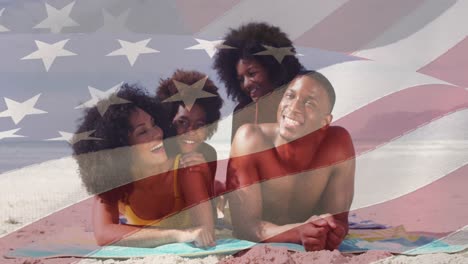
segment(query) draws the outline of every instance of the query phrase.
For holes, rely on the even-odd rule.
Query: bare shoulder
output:
[[[329,126],[327,130],[327,136],[334,137],[343,140],[351,140],[351,136],[349,132],[343,127],[339,126]]]
[[[259,124],[261,125],[253,124],[243,124],[237,131],[232,144],[232,155],[236,156],[249,154],[265,150],[271,148],[273,142],[268,132],[272,129],[268,126],[264,126],[270,124]]]
[[[262,132],[265,136],[273,141],[273,140],[277,134],[277,130],[278,126],[277,123],[262,123],[264,124],[259,124],[258,126],[262,131]]]
[[[327,130],[326,135],[321,145],[321,149],[322,153],[327,153],[332,156],[334,161],[341,161],[349,159],[354,157],[355,155],[354,147],[350,133],[344,128],[339,126],[330,126]]]

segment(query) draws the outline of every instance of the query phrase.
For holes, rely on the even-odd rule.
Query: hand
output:
[[[345,227],[338,222],[331,214],[325,214],[318,216],[313,216],[306,221],[311,222],[319,226],[324,227],[328,227],[328,231],[326,245],[326,249],[332,250],[337,249],[343,240],[347,233]]]
[[[194,242],[195,246],[200,247],[206,247],[215,246],[214,233],[214,232],[213,228],[196,227],[178,231],[177,237],[176,241],[180,243],[193,242]]]
[[[306,222],[314,223],[316,225],[322,227],[327,227],[331,229],[335,229],[337,226],[336,221],[332,215],[330,214],[323,214],[319,216],[317,216],[315,215],[309,218]]]
[[[328,228],[319,226],[311,222],[307,222],[302,225],[296,228],[297,229],[301,243],[307,251],[317,251],[325,249],[327,238]]]
[[[195,246],[203,248],[215,246],[214,233],[212,227],[211,229],[207,227],[199,227],[194,230],[194,242]]]
[[[180,167],[183,168],[188,168],[189,173],[190,172],[195,172],[208,173],[209,171],[209,167],[204,157],[201,153],[195,152],[191,152],[189,153],[183,154],[180,159]]]
[[[347,233],[347,232],[343,226],[341,225],[337,225],[337,227],[329,232],[328,235],[326,246],[326,249],[331,250],[337,249],[343,240]]]

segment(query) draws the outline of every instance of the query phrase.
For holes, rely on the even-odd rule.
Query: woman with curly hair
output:
[[[265,123],[276,122],[276,111],[282,95],[281,91],[273,92],[282,86],[288,83],[304,68],[295,56],[296,51],[287,35],[278,28],[265,23],[248,23],[236,29],[231,29],[226,35],[223,44],[232,48],[226,49],[220,49],[215,56],[213,68],[217,71],[219,78],[225,85],[228,95],[238,103],[234,110],[232,130],[232,139],[239,127],[246,123]],[[280,51],[274,48],[282,48],[282,50],[289,50],[283,58],[274,56],[279,55]]]
[[[169,133],[170,136],[175,136],[171,144],[167,144],[172,147],[170,152],[180,156],[180,162],[182,167],[209,162],[210,173],[203,175],[211,198],[222,190],[214,190],[214,178],[216,173],[217,163],[217,155],[215,149],[204,141],[208,139],[214,134],[217,129],[217,123],[220,118],[220,112],[223,102],[218,93],[218,89],[210,79],[205,75],[196,71],[191,71],[177,70],[170,78],[162,79],[156,92],[156,96],[162,103],[169,113],[172,125],[172,129]],[[167,100],[170,98],[179,95],[188,97],[192,96],[196,99],[192,105],[185,105],[184,100]],[[202,90],[210,97],[196,98],[195,94],[190,94],[195,88],[197,82],[202,86]],[[180,92],[176,85],[185,85],[189,86],[187,91]]]
[[[93,131],[91,138],[77,142],[73,145],[74,155],[78,163],[81,177],[89,193],[96,195],[93,207],[93,224],[95,237],[99,245],[115,244],[128,246],[151,247],[169,243],[195,241],[195,245],[206,246],[214,244],[213,218],[210,206],[207,202],[209,195],[200,172],[210,170],[204,164],[186,169],[178,169],[179,162],[167,156],[163,141],[164,134],[162,128],[168,128],[168,122],[164,118],[166,114],[155,100],[149,97],[144,90],[137,87],[124,84],[119,91],[108,99],[101,100],[96,106],[87,110],[76,133]],[[126,223],[122,224],[118,216],[124,216]],[[189,210],[182,210],[193,205]]]

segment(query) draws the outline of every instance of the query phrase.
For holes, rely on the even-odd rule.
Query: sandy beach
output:
[[[2,211],[0,215],[1,226],[0,255],[4,255],[11,250],[23,247],[33,242],[43,241],[73,241],[85,240],[92,241],[92,231],[90,220],[91,200],[82,187],[73,159],[69,157],[51,161],[2,174],[0,178],[0,185],[7,190],[15,190],[15,193],[9,192],[0,192],[0,199]],[[233,257],[213,256],[197,259],[186,259],[175,256],[149,257],[140,259],[118,260],[106,260],[71,258],[35,259],[7,259],[2,257],[1,263],[111,263],[120,261],[122,263],[278,263],[309,263],[313,261],[319,263],[454,263],[466,263],[468,259],[468,251],[452,254],[439,254],[414,256],[393,256],[387,252],[376,251],[355,255],[326,251],[303,253],[292,253],[280,248],[271,248],[267,246],[258,246],[240,256]],[[401,203],[410,204],[407,213],[417,209],[420,217],[434,217],[434,212],[431,206],[422,206],[413,200],[422,199],[428,193],[434,194],[438,188],[450,190],[452,194],[458,194],[455,198],[451,195],[440,196],[440,204],[453,205],[452,211],[458,212],[457,218],[468,219],[468,213],[465,209],[456,211],[456,207],[468,200],[468,195],[462,193],[463,187],[466,169],[459,172],[459,177],[455,176],[438,184],[430,185],[413,195],[408,195],[394,200],[386,205],[385,210],[392,212],[398,209]],[[370,217],[384,224],[405,223],[410,229],[427,228],[437,229],[441,224],[441,220],[436,219],[428,224],[422,225],[412,219],[413,214],[407,214],[407,219],[397,214],[385,215],[376,211],[381,210],[371,206],[357,211],[360,215]],[[456,228],[457,223],[448,221],[444,228],[439,228],[435,231],[445,231]],[[454,219],[445,214],[445,219]],[[458,190],[453,186],[458,186]]]

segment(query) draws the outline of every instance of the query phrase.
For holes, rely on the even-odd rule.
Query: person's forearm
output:
[[[341,226],[346,232],[347,235],[349,229],[349,225],[348,218],[349,212],[342,212],[344,213],[335,214],[334,217],[336,220],[337,224]]]
[[[201,226],[209,228],[214,228],[214,222],[213,215],[209,193],[205,185],[204,179],[204,175],[199,172],[191,172],[191,174],[184,175],[181,182],[182,186],[182,190],[187,204],[189,208],[183,210],[188,210],[193,219],[195,224]]]
[[[269,222],[264,221],[260,221],[256,224],[245,224],[241,226],[243,227],[236,230],[238,236],[245,239],[257,242],[279,242],[296,243],[300,243],[300,239],[299,234],[296,229],[301,223],[290,224],[284,225],[279,226]]]
[[[139,227],[116,224],[110,224],[105,226],[101,232],[95,232],[95,237],[99,246],[109,245],[113,245],[135,247],[154,247],[165,244],[178,242],[189,241],[193,240],[190,230],[161,229],[152,227]]]
[[[281,226],[278,226],[267,222],[263,222],[263,239],[260,240],[263,242],[276,242],[293,243],[300,244],[301,240],[297,229],[302,223],[289,224]]]
[[[195,224],[201,226],[208,228],[214,229],[214,220],[213,213],[211,205],[211,200],[207,200],[189,209],[193,220],[194,218],[195,220]]]

